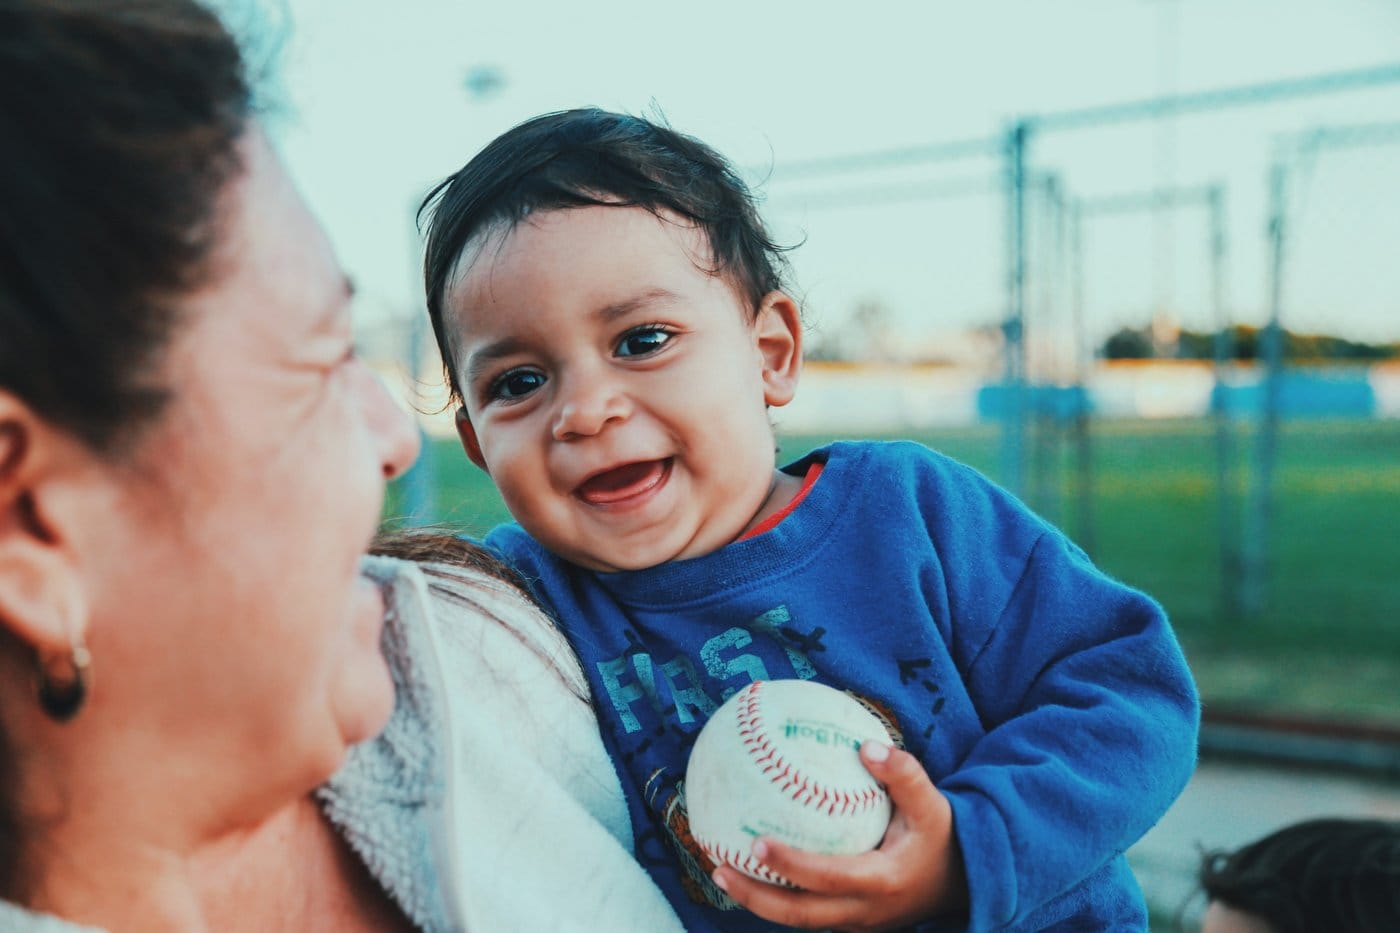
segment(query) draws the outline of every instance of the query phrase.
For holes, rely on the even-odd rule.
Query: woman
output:
[[[675,927],[675,918],[617,840],[630,838],[619,790],[558,638],[510,584],[477,570],[439,567],[427,578],[412,565],[381,558],[360,566],[377,521],[384,482],[406,469],[416,454],[415,434],[351,349],[346,279],[252,117],[238,52],[216,19],[187,0],[0,0],[0,601],[0,930],[321,929]]]

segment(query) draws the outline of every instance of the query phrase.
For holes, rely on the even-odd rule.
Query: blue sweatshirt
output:
[[[981,475],[915,443],[836,443],[784,469],[802,476],[813,458],[826,461],[822,474],[800,505],[775,528],[707,555],[635,572],[597,573],[555,558],[515,524],[496,528],[486,541],[521,572],[558,619],[584,663],[607,746],[629,799],[637,855],[690,930],[759,930],[773,926],[735,908],[707,879],[708,865],[686,831],[683,779],[689,748],[709,714],[752,679],[810,678],[856,693],[876,708],[950,801],[968,878],[971,913],[924,925],[923,929],[1146,929],[1146,908],[1122,853],[1162,816],[1193,770],[1199,711],[1195,688],[1161,607],[1151,599],[1101,573],[1075,545]]]

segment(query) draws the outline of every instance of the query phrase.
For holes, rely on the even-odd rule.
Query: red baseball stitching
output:
[[[707,855],[717,864],[726,864],[773,884],[791,888],[796,886],[750,855],[737,850],[700,840],[700,845]]]
[[[764,725],[759,698],[764,681],[753,681],[744,691],[737,713],[740,738],[755,762],[766,775],[793,799],[805,805],[823,809],[830,815],[846,815],[865,812],[885,800],[885,792],[877,786],[855,790],[824,787],[810,779],[785,760],[769,739]]]

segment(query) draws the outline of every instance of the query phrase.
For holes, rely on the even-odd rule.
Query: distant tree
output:
[[[897,330],[894,325],[892,312],[888,305],[878,298],[867,298],[857,303],[851,315],[851,328],[855,344],[862,359],[877,361],[890,361],[898,355]]]
[[[1328,335],[1317,335],[1297,334],[1285,331],[1285,358],[1301,360],[1312,359],[1368,361],[1396,358],[1400,347],[1396,344],[1371,344]]]
[[[1315,361],[1345,361],[1362,362],[1400,358],[1400,342],[1373,344],[1325,334],[1301,334],[1284,329],[1283,355],[1285,360],[1294,362]],[[1102,354],[1106,359],[1148,359],[1154,356],[1150,329],[1122,328],[1108,337],[1103,345]],[[1262,328],[1238,323],[1230,328],[1229,354],[1233,360],[1246,361],[1258,359],[1261,351]],[[1178,337],[1176,358],[1199,360],[1214,359],[1216,351],[1216,333],[1194,331],[1182,329]]]
[[[1213,331],[1202,332],[1183,330],[1180,336],[1178,357],[1183,359],[1202,360],[1213,360],[1216,355],[1217,332]],[[1228,353],[1231,359],[1240,360],[1253,359],[1257,351],[1258,329],[1247,325],[1234,325],[1229,330]]]
[[[1213,359],[1215,355],[1215,334],[1199,332],[1184,329],[1179,333],[1177,354],[1179,358],[1199,360],[1206,359]]]
[[[1247,325],[1235,325],[1233,329],[1233,358],[1237,360],[1246,361],[1258,359],[1260,352],[1260,328]]]
[[[867,298],[857,302],[846,321],[835,327],[814,327],[808,332],[804,355],[807,359],[827,361],[887,361],[898,357],[900,349],[893,315],[889,307],[879,299]]]
[[[1150,329],[1137,329],[1124,327],[1111,334],[1106,340],[1103,347],[1103,357],[1112,360],[1135,359],[1149,359],[1153,357],[1153,343]]]
[[[804,337],[803,356],[807,361],[843,361],[849,359],[839,330],[834,332],[817,326],[809,327]]]

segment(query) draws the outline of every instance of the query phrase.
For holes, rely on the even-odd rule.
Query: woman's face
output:
[[[392,685],[378,646],[383,608],[377,591],[360,580],[356,569],[377,525],[385,479],[403,472],[417,455],[417,434],[365,364],[352,355],[348,284],[325,237],[256,128],[242,144],[245,171],[224,193],[215,272],[208,285],[179,303],[184,313],[170,344],[162,378],[173,394],[166,411],[139,441],[130,466],[115,469],[110,516],[95,516],[87,553],[91,555],[88,638],[95,678],[91,702],[78,721],[117,715],[137,760],[143,752],[207,800],[211,811],[235,796],[248,805],[316,784],[338,767],[349,745],[375,735],[392,709]]]

